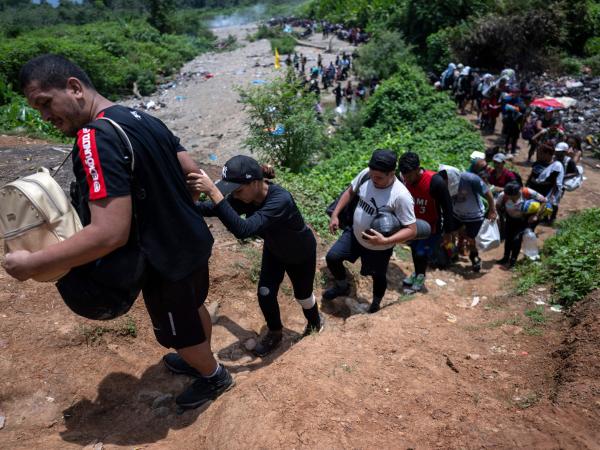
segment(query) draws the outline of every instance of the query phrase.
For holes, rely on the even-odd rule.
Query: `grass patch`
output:
[[[81,332],[85,339],[87,345],[98,345],[102,340],[104,335],[110,334],[110,335],[122,337],[128,337],[137,338],[137,325],[134,319],[127,315],[107,325],[92,326],[84,325],[81,328]]]
[[[529,318],[535,325],[545,324],[547,320],[546,316],[544,314],[544,308],[540,306],[539,306],[534,309],[529,310],[525,311],[525,316],[529,317]]]
[[[518,316],[514,316],[510,318],[508,318],[498,319],[488,323],[485,325],[489,328],[497,328],[502,326],[503,325],[508,325],[519,326],[521,323],[521,318]]]
[[[525,293],[535,285],[550,283],[554,301],[566,306],[570,306],[593,290],[600,287],[600,220],[600,208],[591,208],[575,214],[557,223],[557,233],[545,241],[539,264],[527,263],[518,266],[518,276],[516,289],[518,293]]]

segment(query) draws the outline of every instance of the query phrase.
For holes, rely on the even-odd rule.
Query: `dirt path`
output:
[[[237,87],[249,87],[255,82],[271,80],[285,69],[275,70],[273,57],[269,41],[263,40],[249,43],[246,39],[247,35],[256,32],[256,25],[247,25],[240,27],[227,27],[213,30],[218,37],[223,38],[230,34],[236,37],[241,47],[231,52],[213,53],[203,54],[184,66],[175,87],[164,90],[142,100],[145,105],[151,101],[157,104],[164,103],[166,107],[149,112],[163,120],[181,139],[183,144],[199,163],[221,166],[228,158],[241,153],[249,153],[241,145],[246,136],[244,124],[246,117],[241,108]],[[335,59],[335,52],[352,51],[352,46],[335,38],[332,41],[333,54],[326,54],[317,48],[298,46],[297,51],[306,55],[308,60],[307,69],[316,63],[318,53],[322,53],[325,66]],[[310,38],[309,42],[326,48],[330,40],[323,40],[320,33]],[[132,99],[124,103],[138,107],[140,100]],[[207,78],[199,74],[207,72],[214,76]],[[285,55],[281,55],[281,64],[284,65]]]
[[[173,399],[191,380],[168,374],[159,361],[165,351],[154,340],[151,325],[140,300],[127,317],[103,323],[87,321],[71,314],[51,286],[32,282],[17,283],[0,270],[0,415],[6,418],[0,437],[0,449],[77,448],[102,443],[103,448],[197,449],[228,448],[548,448],[599,449],[600,404],[596,385],[589,385],[599,375],[597,308],[582,308],[575,335],[586,346],[562,342],[570,326],[563,315],[541,305],[542,322],[536,323],[523,313],[537,307],[536,302],[549,300],[549,292],[541,287],[523,298],[513,295],[513,274],[490,263],[500,256],[500,249],[484,254],[483,272],[473,275],[465,258],[449,271],[433,271],[428,274],[427,292],[406,298],[401,292],[401,279],[413,269],[409,259],[395,258],[389,270],[390,286],[381,311],[374,315],[352,314],[358,308],[354,300],[369,301],[370,285],[353,267],[355,296],[322,306],[328,321],[324,333],[298,341],[304,321],[286,280],[279,299],[286,328],[284,346],[268,359],[255,358],[245,350],[244,343],[265,329],[255,296],[261,244],[252,242],[242,245],[219,230],[211,263],[210,310],[216,310],[213,344],[217,357],[235,373],[237,387],[206,408],[176,415]],[[195,154],[201,161],[212,142],[219,165],[242,136],[238,104],[211,84],[226,78],[233,82],[238,66],[219,60],[226,54],[217,54],[192,63],[216,71],[214,79],[180,86],[167,94],[173,101],[158,114],[189,143],[196,143]],[[560,214],[600,204],[600,172],[597,161],[586,160],[586,180],[581,190],[566,194]],[[0,140],[1,163],[25,170],[32,162],[23,158],[37,158],[42,154],[36,145],[12,143],[9,153]],[[196,137],[192,125],[199,111],[222,111],[225,115],[208,115],[224,137],[209,136],[208,118],[195,128],[206,132]],[[322,243],[319,250],[319,272],[315,285],[318,295],[327,279],[323,257],[328,247]],[[268,48],[263,41],[233,52],[241,61],[264,45],[265,61]],[[48,166],[63,154],[50,151]],[[191,101],[176,103],[175,95],[187,95]],[[224,131],[235,129],[240,134],[229,139]],[[551,229],[540,227],[542,236],[550,235]],[[272,68],[260,68],[266,78]],[[215,109],[203,109],[209,101]],[[207,65],[215,57],[215,67]]]

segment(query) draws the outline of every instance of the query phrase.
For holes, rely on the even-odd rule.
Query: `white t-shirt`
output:
[[[351,184],[353,192],[357,193],[359,200],[353,216],[353,231],[356,238],[361,245],[370,250],[385,250],[394,247],[394,244],[383,246],[370,244],[367,240],[363,239],[362,233],[370,228],[371,222],[377,213],[377,209],[382,210],[384,208],[389,211],[393,211],[404,226],[410,225],[416,222],[413,197],[404,185],[396,178],[391,186],[384,189],[376,188],[371,180],[368,180],[359,187],[360,180],[368,173],[369,169],[367,168],[362,171],[352,180]]]

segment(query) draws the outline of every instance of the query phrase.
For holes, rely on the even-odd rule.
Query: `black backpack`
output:
[[[340,212],[338,216],[339,220],[339,225],[340,229],[344,229],[352,226],[353,222],[353,218],[354,212],[358,204],[358,196],[356,191],[350,201]],[[343,190],[333,202],[327,207],[326,212],[329,217],[331,217],[340,199],[343,194],[347,189]],[[368,172],[360,179],[357,190],[366,182],[370,179],[370,175]]]

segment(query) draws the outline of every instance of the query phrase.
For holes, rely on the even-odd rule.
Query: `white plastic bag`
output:
[[[476,244],[479,249],[483,251],[487,251],[495,248],[500,245],[500,234],[497,222],[495,221],[490,221],[489,219],[485,219],[482,225],[476,238]]]
[[[563,184],[564,189],[569,192],[573,191],[577,189],[582,185],[583,179],[583,168],[581,165],[577,165],[578,175],[572,178],[565,180]]]

